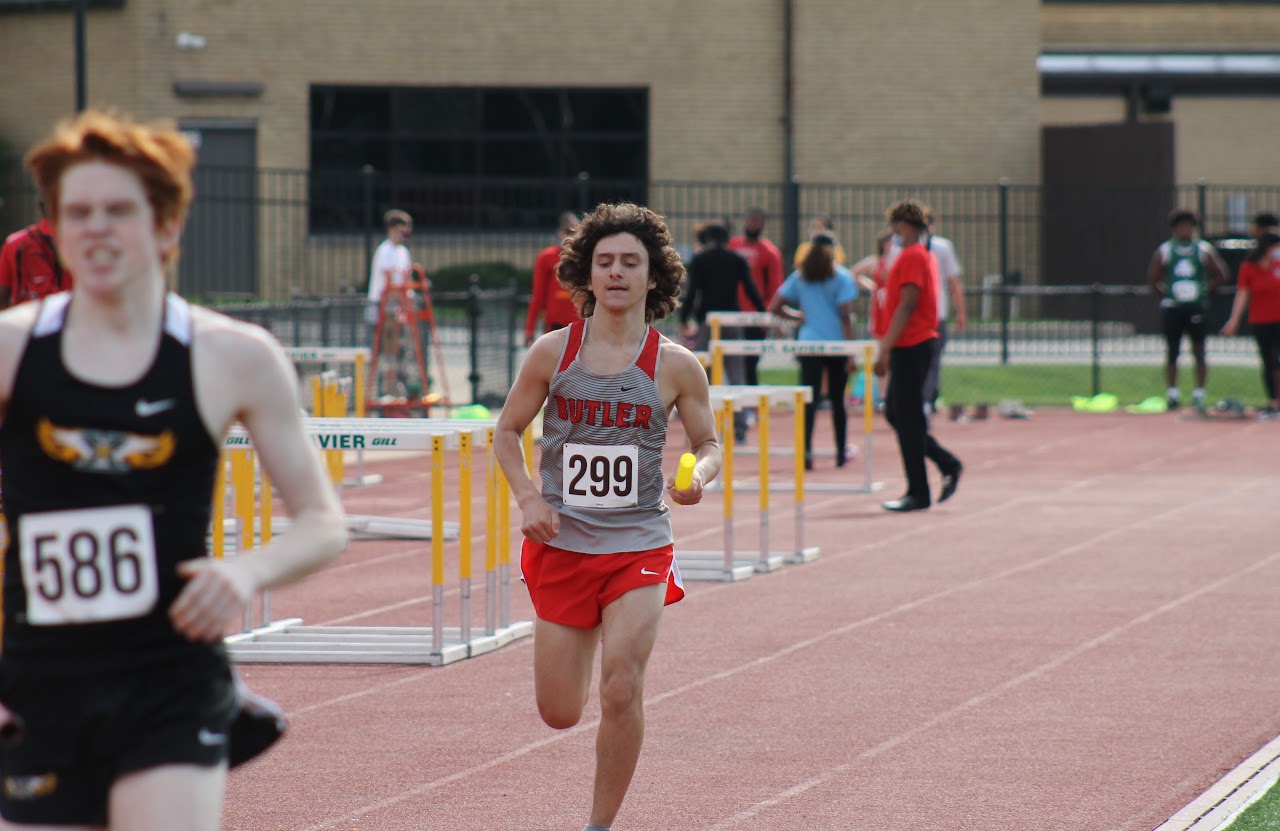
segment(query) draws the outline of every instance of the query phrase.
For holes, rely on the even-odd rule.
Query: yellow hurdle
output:
[[[430,469],[429,520],[421,523],[429,534],[433,616],[430,627],[303,626],[298,618],[271,622],[267,592],[263,592],[263,625],[255,630],[248,614],[244,633],[229,637],[228,644],[236,661],[372,663],[445,663],[490,651],[533,631],[530,623],[511,624],[509,579],[510,551],[509,489],[492,454],[493,427],[469,421],[308,418],[304,425],[315,442],[323,447],[382,447],[427,451]],[[225,464],[217,472],[218,496],[211,535],[216,557],[232,547],[224,529],[237,528],[240,549],[251,550],[256,539],[267,542],[271,537],[270,485],[250,448],[243,447],[246,436],[238,426],[226,440]],[[478,446],[485,445],[486,481],[484,486],[485,578],[484,633],[471,624],[475,562],[474,534],[477,530],[473,505]],[[444,628],[446,580],[454,578],[446,558],[446,545],[457,542],[457,577],[461,603],[458,628]],[[458,525],[444,521],[447,496],[459,498]],[[367,529],[370,517],[348,517],[352,528]],[[456,469],[457,491],[447,482]]]

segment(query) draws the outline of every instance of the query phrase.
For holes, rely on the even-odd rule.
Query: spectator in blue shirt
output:
[[[801,323],[796,337],[801,341],[854,340],[853,304],[857,294],[856,284],[849,271],[836,263],[835,242],[829,235],[819,235],[813,238],[811,247],[798,269],[787,278],[770,302],[770,312]],[[812,437],[815,414],[821,395],[823,376],[830,402],[836,443],[836,467],[843,467],[847,459],[847,418],[844,396],[849,376],[857,369],[853,355],[804,355],[798,357],[802,384],[810,386],[813,391],[813,403],[805,411],[805,467],[812,470]]]

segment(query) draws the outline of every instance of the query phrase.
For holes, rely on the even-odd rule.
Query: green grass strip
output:
[[[1274,831],[1280,827],[1280,782],[1272,786],[1260,799],[1252,804],[1222,831]]]
[[[949,366],[944,363],[942,382],[942,398],[948,402],[967,404],[985,402],[994,405],[1003,400],[1016,400],[1030,406],[1070,406],[1072,396],[1088,396],[1092,394],[1092,371],[1088,365],[1026,364],[1003,366]],[[1103,366],[1100,373],[1101,391],[1116,395],[1122,405],[1135,404],[1150,396],[1163,397],[1165,392],[1163,368],[1159,366]],[[1259,369],[1229,366],[1215,367],[1210,363],[1206,394],[1210,405],[1222,399],[1236,399],[1255,406],[1266,403]],[[780,368],[759,369],[761,383],[791,385],[798,384],[798,368]],[[1182,401],[1189,404],[1193,384],[1191,367],[1185,367],[1180,372]]]

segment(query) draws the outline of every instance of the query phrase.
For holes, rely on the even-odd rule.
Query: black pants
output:
[[[935,412],[940,389],[940,379],[942,356],[947,340],[947,329],[945,321],[939,320],[937,326],[938,336],[936,340],[933,356],[924,382],[923,397],[924,402],[929,405],[930,411]]]
[[[934,439],[929,431],[929,422],[924,410],[923,392],[924,382],[936,348],[934,338],[919,344],[891,349],[889,359],[890,375],[886,398],[886,417],[896,433],[908,486],[907,494],[924,505],[930,505],[931,501],[925,459],[931,459],[943,474],[950,474],[960,470],[961,462]]]
[[[847,419],[844,395],[848,380],[847,364],[848,360],[846,356],[799,356],[801,384],[812,388],[812,404],[805,409],[805,453],[807,457],[812,455],[812,437],[816,413],[822,390],[822,380],[825,373],[827,383],[826,389],[830,400],[836,447],[836,465],[843,465],[847,439]]]
[[[750,355],[742,357],[745,373],[745,384],[752,386],[758,385],[758,366],[761,359],[761,355]],[[742,338],[748,340],[761,340],[766,338],[768,330],[756,327],[749,327],[743,330]]]
[[[1278,393],[1276,386],[1276,375],[1280,370],[1280,321],[1274,322],[1252,324],[1253,331],[1257,342],[1262,362],[1262,374],[1269,401],[1276,401]]]

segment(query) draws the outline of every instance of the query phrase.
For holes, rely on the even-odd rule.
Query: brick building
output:
[[[1280,170],[1268,142],[1242,143],[1242,130],[1275,135],[1280,71],[1199,86],[1141,66],[1122,77],[1095,71],[1098,58],[1198,52],[1213,56],[1266,52],[1280,42],[1280,3],[1144,2],[1086,4],[1061,0],[928,0],[906,3],[836,0],[654,0],[642,3],[577,0],[415,0],[251,2],[247,0],[87,0],[87,101],[144,117],[173,117],[201,143],[201,163],[308,172],[307,181],[256,179],[250,188],[259,197],[272,188],[308,206],[292,220],[256,219],[257,264],[225,262],[220,271],[263,271],[244,292],[281,293],[280,274],[305,270],[318,249],[343,247],[358,264],[363,253],[340,233],[361,224],[358,171],[367,164],[377,169],[377,204],[443,204],[470,191],[522,181],[571,181],[584,171],[595,180],[627,182],[713,181],[734,183],[827,182],[839,183],[1038,184],[1043,179],[1042,127],[1095,122],[1176,124],[1174,179],[1280,183]],[[74,107],[73,17],[68,0],[0,0],[0,71],[11,82],[0,88],[0,145],[20,152]],[[473,220],[521,229],[542,228],[558,205]],[[406,189],[403,183],[444,179],[452,190]],[[744,198],[781,207],[775,190]],[[426,227],[450,225],[449,215],[419,220]]]

